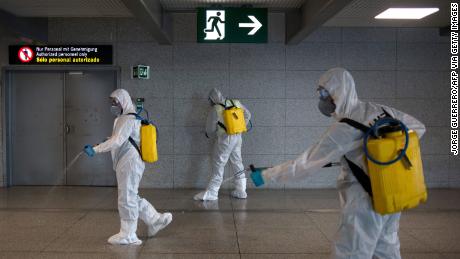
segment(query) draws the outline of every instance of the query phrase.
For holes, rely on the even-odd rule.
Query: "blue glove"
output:
[[[260,168],[253,168],[251,173],[250,176],[255,186],[258,187],[264,185],[265,182],[264,181],[262,174],[262,169]]]
[[[89,157],[93,157],[96,153],[91,145],[86,145],[83,150]]]

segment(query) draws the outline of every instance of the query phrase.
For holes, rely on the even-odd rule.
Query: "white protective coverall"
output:
[[[309,148],[296,159],[263,171],[261,176],[268,181],[278,181],[299,179],[304,178],[318,171],[325,165],[331,162],[341,161],[341,172],[338,178],[338,187],[341,206],[341,219],[333,249],[333,258],[351,258],[355,259],[386,258],[400,258],[400,244],[398,236],[400,213],[391,214],[383,216],[374,212],[372,202],[370,197],[361,186],[350,170],[344,156],[362,168],[367,174],[367,167],[364,163],[362,132],[344,123],[338,121],[343,118],[349,118],[365,125],[370,125],[378,118],[384,116],[383,108],[393,117],[403,122],[410,129],[414,130],[421,138],[425,131],[424,125],[413,117],[395,109],[382,105],[370,102],[363,102],[358,99],[353,78],[349,72],[341,68],[336,68],[328,71],[320,78],[319,85],[325,88],[330,94],[336,105],[335,111],[332,115],[337,121],[328,129],[318,142]]]
[[[139,145],[140,141],[140,132],[141,122],[132,115],[127,114],[136,112],[133,104],[128,92],[123,89],[117,89],[109,96],[116,99],[121,106],[122,110],[122,114],[115,119],[112,136],[104,142],[94,147],[95,153],[111,152],[113,163],[113,168],[116,172],[117,183],[118,187],[118,210],[120,215],[121,223],[120,232],[109,238],[108,242],[112,244],[142,244],[136,234],[138,217],[148,226],[148,233],[149,237],[154,235],[171,222],[173,216],[169,213],[158,213],[156,209],[145,199],[138,196],[138,187],[144,171],[145,165],[135,147],[128,141],[129,136]]]
[[[208,114],[206,125],[206,133],[208,137],[213,137],[217,135],[217,141],[214,146],[214,150],[212,156],[212,169],[210,181],[206,190],[194,196],[194,200],[217,200],[220,187],[223,180],[224,170],[225,164],[229,161],[234,174],[241,172],[244,168],[241,155],[242,139],[242,134],[228,135],[223,128],[218,125],[219,120],[223,124],[222,106],[220,104],[232,105],[230,101],[223,97],[220,91],[214,88],[209,94],[209,98],[212,102],[214,104],[212,109]],[[246,190],[246,182],[245,173],[238,175],[234,180],[235,189],[231,193],[232,197],[244,199],[247,197]],[[251,119],[251,115],[247,108],[237,100],[233,100],[236,106],[243,109],[246,123]]]

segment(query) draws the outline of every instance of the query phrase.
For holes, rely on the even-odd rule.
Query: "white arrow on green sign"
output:
[[[239,27],[252,28],[254,28],[247,34],[250,35],[254,35],[262,26],[262,25],[257,19],[257,18],[252,15],[249,15],[248,18],[252,20],[252,23],[239,23]]]

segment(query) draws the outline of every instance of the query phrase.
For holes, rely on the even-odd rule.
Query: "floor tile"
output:
[[[444,259],[460,259],[460,253],[443,253],[442,255],[441,253],[441,258]]]
[[[406,231],[411,235],[434,249],[438,252],[460,252],[460,231],[457,229],[407,229]]]
[[[331,255],[327,254],[318,254],[312,253],[310,254],[242,254],[241,258],[244,259],[277,259],[281,258],[286,259],[329,259]]]
[[[316,213],[306,213],[306,215],[310,217],[320,230],[327,238],[329,241],[333,241],[336,234],[338,230],[339,224],[339,220],[340,216],[339,213],[331,213],[327,212],[323,213],[319,212],[314,212]]]
[[[9,211],[4,220],[0,221],[0,227],[1,231],[0,240],[0,251],[39,251],[43,249],[49,244],[55,240],[64,233],[81,218],[85,215],[85,213],[71,212],[50,212],[28,211]]]
[[[262,227],[258,228],[252,227],[238,230],[238,237],[241,253],[325,253],[330,251],[330,243],[318,229],[295,229],[293,228],[285,229]]]
[[[414,236],[410,233],[403,229],[401,229],[398,234],[400,239],[401,249],[400,247],[401,252],[414,253],[433,253],[437,251],[430,245],[428,244]]]
[[[120,224],[118,214],[115,212],[91,212],[78,222],[71,227],[66,233],[57,240],[48,246],[44,251],[51,252],[96,252],[103,253],[112,251],[114,247],[107,243],[107,239],[112,235],[118,233]],[[138,250],[140,246],[127,246],[127,250]]]
[[[441,254],[435,253],[401,253],[401,257],[405,259],[440,259],[444,258]]]
[[[229,230],[234,230],[234,221],[232,212],[217,212],[211,211],[209,212],[189,212],[173,213],[173,219],[172,223],[168,227],[169,229],[174,230],[178,230],[188,228],[209,228],[213,229],[218,228],[223,228]]]
[[[145,253],[141,253],[141,255],[138,259],[239,259],[241,255],[237,254],[157,254]]]
[[[214,229],[192,228],[187,228],[180,230],[169,228],[167,228],[153,238],[146,241],[142,251],[146,253],[238,253],[238,246],[235,231],[233,230],[228,230],[220,228]]]
[[[449,212],[445,212],[441,211],[437,212],[436,211],[422,212],[409,211],[402,214],[400,222],[400,227],[403,228],[431,229],[435,228],[442,229],[446,229],[455,228],[460,230],[460,212],[453,211]]]
[[[253,212],[235,212],[235,221],[238,229],[253,228],[263,228],[267,227],[272,228],[316,228],[314,223],[305,213],[277,212],[260,212],[257,211]]]

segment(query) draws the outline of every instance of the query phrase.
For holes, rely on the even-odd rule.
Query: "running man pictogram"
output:
[[[212,40],[210,39],[214,40],[218,39],[221,40],[225,38],[225,11],[218,11],[212,10],[214,11],[207,11],[207,28],[203,30],[206,34],[206,38],[204,39]]]

